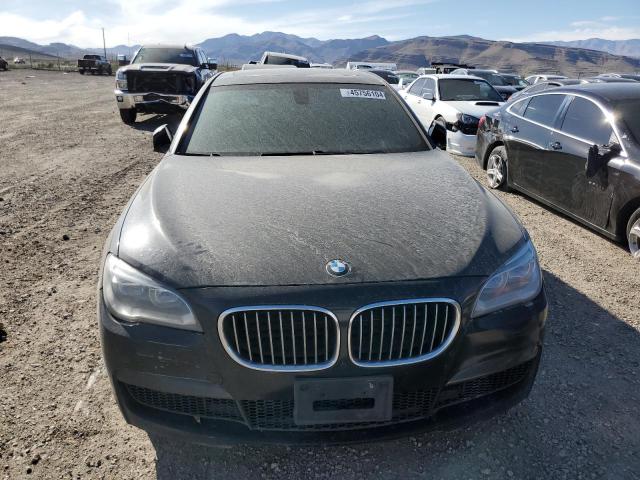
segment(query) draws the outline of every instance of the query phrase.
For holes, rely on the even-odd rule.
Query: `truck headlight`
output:
[[[116,88],[120,90],[126,90],[128,89],[128,85],[125,71],[119,70],[116,73]]]
[[[155,280],[132,267],[110,253],[106,259],[102,281],[103,295],[106,306],[111,313],[120,320],[128,322],[141,323],[149,323],[189,330],[202,331],[190,307],[180,294],[168,287],[162,285]]]
[[[472,317],[477,317],[511,306],[529,301],[538,295],[542,287],[542,276],[535,250],[530,240],[527,240],[526,244],[495,272],[483,286],[474,306]]]

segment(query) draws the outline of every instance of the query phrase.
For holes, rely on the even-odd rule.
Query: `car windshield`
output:
[[[160,63],[183,64],[197,66],[196,58],[193,51],[185,48],[143,47],[138,52],[132,62],[133,64],[152,63]]]
[[[185,140],[178,150],[183,153],[194,155],[301,155],[384,153],[424,151],[430,149],[425,138],[401,103],[387,87],[377,85],[345,84],[296,84],[273,84],[239,85],[212,87],[200,103],[191,127],[186,133]]]
[[[504,81],[507,85],[519,87],[526,87],[530,85],[529,82],[528,82],[520,77],[514,76],[505,76],[503,75],[502,77]]]
[[[500,102],[504,101],[501,95],[487,82],[483,80],[471,79],[440,79],[439,84],[440,99],[443,101],[491,101]]]
[[[500,75],[490,72],[477,71],[471,70],[470,73],[471,75],[482,78],[488,81],[491,85],[502,86],[506,86],[507,84],[505,80]]]
[[[614,107],[614,116],[617,118],[621,118],[631,132],[637,144],[640,143],[640,100],[626,100],[623,102],[617,103]]]

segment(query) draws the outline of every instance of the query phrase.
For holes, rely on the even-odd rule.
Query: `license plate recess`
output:
[[[391,420],[392,416],[393,388],[393,376],[376,376],[335,379],[297,379],[294,384],[294,420],[297,425],[318,425],[371,422],[382,422]]]

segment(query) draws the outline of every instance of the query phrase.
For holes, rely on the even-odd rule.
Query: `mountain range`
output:
[[[305,38],[279,32],[264,32],[249,36],[233,34],[205,40],[199,44],[210,57],[216,58],[219,62],[239,65],[252,60],[258,60],[264,51],[278,51],[306,56],[313,62],[328,62],[342,67],[347,61],[394,62],[401,68],[416,69],[437,61],[461,63],[526,74],[534,72],[557,72],[570,76],[591,75],[607,71],[640,71],[640,58],[618,54],[637,52],[636,47],[640,48],[640,40],[619,41],[615,42],[596,39],[585,40],[583,45],[555,45],[551,43],[520,43],[487,40],[466,35],[442,37],[431,37],[425,36],[392,42],[376,35],[359,39],[337,39],[324,41],[313,38]],[[103,51],[99,48],[83,48],[62,43],[55,43],[44,46],[15,37],[0,37],[0,50],[7,46],[19,47],[34,52],[67,58],[77,58],[86,53],[98,53]],[[139,46],[118,46],[106,49],[109,55],[134,52]],[[616,50],[617,54],[601,51],[606,48]]]
[[[607,40],[599,38],[591,38],[586,40],[566,41],[545,42],[553,45],[583,48],[602,51],[617,55],[631,56],[640,58],[640,39],[618,40]]]

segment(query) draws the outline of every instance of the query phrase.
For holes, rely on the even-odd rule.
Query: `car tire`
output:
[[[136,120],[137,114],[136,110],[133,108],[129,109],[120,109],[119,111],[121,118],[124,123],[129,125],[134,124]]]
[[[110,76],[112,75],[112,69],[110,65],[107,69],[107,75]]]
[[[629,249],[634,258],[640,259],[640,207],[632,214],[627,224],[626,232]]]
[[[441,117],[435,119],[430,130],[431,137],[436,144],[436,146],[442,150],[446,150],[447,138],[446,121]]]
[[[79,70],[79,73],[82,75],[86,74],[85,73],[85,71],[83,70]]]
[[[506,150],[504,146],[498,146],[492,150],[487,160],[486,171],[488,188],[509,191],[508,180],[508,167]]]

